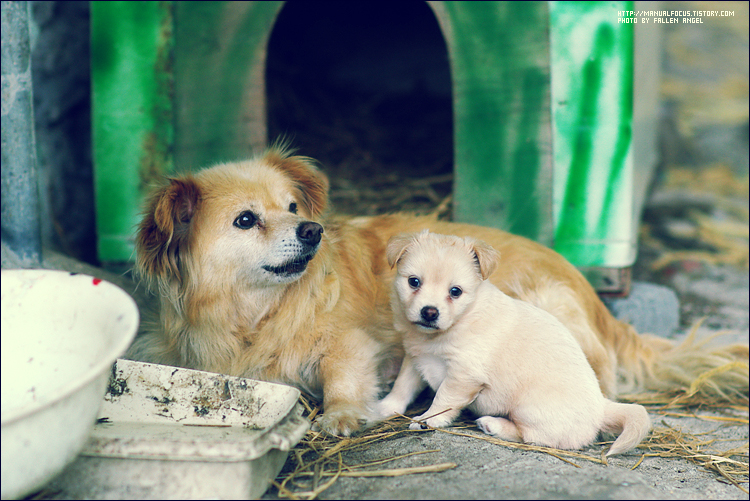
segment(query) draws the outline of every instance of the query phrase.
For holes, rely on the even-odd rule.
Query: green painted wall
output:
[[[173,167],[173,103],[172,52],[173,2],[116,2],[92,2],[91,16],[92,125],[95,172],[94,180],[99,257],[103,261],[128,261],[133,259],[133,234],[139,218],[140,201],[147,186],[154,177],[171,171]]]
[[[448,39],[453,84],[455,149],[454,216],[456,220],[501,228],[548,244],[552,243],[551,195],[552,177],[550,114],[548,13],[546,2],[444,2]]]
[[[193,170],[218,162],[246,158],[266,143],[265,74],[266,45],[275,19],[284,2],[269,1],[265,2],[178,2],[176,12],[175,47],[175,114],[176,124],[175,159],[179,170]]]
[[[134,236],[143,198],[153,182],[176,170],[194,170],[216,162],[245,158],[265,143],[265,90],[264,85],[265,45],[282,2],[92,2],[92,91],[96,205],[99,257],[103,262],[124,262],[133,260]]]

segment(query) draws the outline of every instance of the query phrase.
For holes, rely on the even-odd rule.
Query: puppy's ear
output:
[[[302,202],[309,213],[313,216],[319,216],[327,206],[328,198],[329,181],[326,175],[316,167],[315,161],[307,157],[299,156],[291,156],[289,151],[277,146],[268,150],[264,157],[265,161],[278,169],[290,178],[300,192]]]
[[[473,241],[472,248],[482,279],[485,280],[491,275],[496,268],[499,262],[500,255],[498,251],[488,244],[482,241]]]
[[[138,271],[145,277],[151,280],[159,278],[166,279],[172,276],[180,280],[180,261],[187,248],[190,229],[200,198],[199,186],[191,176],[177,179],[171,179],[169,184],[154,192],[147,205],[144,217],[139,226],[136,243]]]
[[[393,268],[408,248],[410,246],[414,243],[415,239],[414,234],[407,234],[405,233],[396,235],[390,238],[386,247],[386,255],[389,266]]]

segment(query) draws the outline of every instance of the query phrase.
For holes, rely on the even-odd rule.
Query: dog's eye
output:
[[[244,230],[252,228],[256,223],[258,219],[254,213],[250,211],[244,211],[236,218],[233,224],[236,227]]]
[[[460,287],[452,287],[449,292],[450,296],[455,299],[462,295],[463,291]]]
[[[289,204],[289,212],[294,213],[292,214],[297,214],[297,203],[293,202]]]
[[[413,276],[408,278],[408,283],[411,288],[416,289],[420,287],[421,283],[420,279],[416,277]]]

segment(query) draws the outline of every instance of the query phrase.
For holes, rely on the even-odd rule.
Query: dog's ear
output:
[[[166,279],[172,276],[180,280],[180,260],[186,251],[190,228],[201,197],[199,187],[192,177],[189,176],[177,179],[171,179],[169,184],[155,191],[148,203],[144,217],[139,226],[136,243],[138,271],[147,279]]]
[[[301,194],[301,200],[308,211],[313,217],[321,214],[327,206],[329,183],[327,176],[315,165],[315,161],[307,157],[299,156],[292,156],[282,147],[273,147],[264,155],[264,160],[281,171],[291,179]]]
[[[477,240],[472,243],[472,249],[476,261],[478,265],[480,274],[483,280],[486,280],[493,272],[496,268],[499,262],[500,255],[498,251],[488,244],[482,241]]]
[[[414,234],[403,233],[391,237],[388,242],[386,248],[386,256],[389,265],[392,269],[406,251],[411,244],[415,242]]]

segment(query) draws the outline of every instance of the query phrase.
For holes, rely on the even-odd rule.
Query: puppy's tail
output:
[[[735,344],[711,346],[711,342],[723,333],[719,333],[701,340],[696,340],[696,334],[701,322],[696,324],[684,340],[680,343],[648,334],[637,334],[632,326],[612,319],[617,354],[621,374],[625,379],[625,384],[620,386],[620,393],[646,392],[660,392],[680,399],[683,404],[691,401],[730,402],[748,402],[748,358],[749,352],[747,344]]]
[[[606,400],[604,411],[604,420],[601,431],[609,433],[618,433],[619,435],[606,455],[609,456],[622,453],[634,448],[645,438],[651,427],[651,421],[645,408],[640,405],[619,403],[608,400]]]

